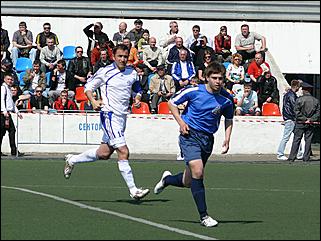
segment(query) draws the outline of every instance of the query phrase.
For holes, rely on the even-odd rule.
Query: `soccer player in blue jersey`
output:
[[[128,111],[129,103],[132,91],[136,93],[135,102],[136,107],[140,105],[141,89],[138,75],[134,68],[126,65],[129,54],[129,48],[122,44],[115,47],[113,51],[115,62],[103,68],[100,68],[87,82],[85,89],[85,93],[92,104],[94,110],[100,110],[100,119],[104,134],[99,148],[90,149],[78,155],[67,154],[65,158],[66,162],[64,170],[64,178],[69,179],[75,164],[95,161],[99,159],[108,159],[116,149],[118,156],[118,168],[129,189],[130,195],[133,199],[140,199],[144,197],[149,193],[149,189],[137,188],[134,181],[132,170],[128,162],[129,152],[124,135]],[[93,92],[100,87],[101,91],[102,100],[96,100],[93,96]]]
[[[222,114],[225,118],[225,139],[222,146],[223,147],[222,154],[227,153],[229,149],[230,137],[232,132],[234,111],[233,104],[233,100],[229,93],[222,88],[225,74],[225,69],[223,65],[213,62],[206,68],[205,72],[207,83],[199,85],[195,87],[186,88],[180,91],[170,100],[168,104],[171,111],[180,128],[179,144],[182,151],[186,166],[184,172],[173,175],[168,171],[164,172],[161,179],[156,185],[153,193],[158,194],[164,190],[164,188],[170,185],[178,187],[186,187],[190,188],[200,216],[201,225],[208,227],[216,226],[219,223],[208,215],[205,197],[204,176],[204,170],[206,163],[212,152],[214,142],[214,138],[213,134],[218,130]],[[184,111],[180,116],[177,106],[185,102],[188,103]]]

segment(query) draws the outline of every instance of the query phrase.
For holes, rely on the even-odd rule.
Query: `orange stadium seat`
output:
[[[132,105],[132,114],[151,114],[149,108],[148,104],[144,102],[141,102],[141,104],[140,108],[135,107],[133,103]]]
[[[76,87],[75,95],[75,99],[78,103],[84,101],[86,101],[88,99],[84,92],[84,86],[78,86],[80,87]]]
[[[281,116],[281,113],[279,108],[277,104],[273,103],[269,103],[265,102],[264,104],[263,102],[262,109],[262,116]]]
[[[161,102],[158,106],[158,114],[172,114],[172,113],[169,108],[168,106],[168,102]]]

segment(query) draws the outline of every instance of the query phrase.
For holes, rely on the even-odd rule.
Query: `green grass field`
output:
[[[169,169],[173,174],[183,169],[184,164],[180,162],[161,161],[157,162],[131,162],[137,186],[150,187],[151,193],[143,200],[138,202],[130,199],[127,188],[118,170],[115,160],[83,164],[76,166],[70,180],[64,180],[62,173],[64,162],[56,160],[1,160],[1,239],[48,239],[117,240],[121,239],[130,240],[179,240],[208,238],[226,240],[263,240],[320,240],[320,165],[308,164],[278,164],[220,163],[211,162],[207,164],[205,182],[208,213],[220,222],[216,228],[205,228],[199,225],[197,211],[190,190],[169,187],[159,195],[152,194],[152,190],[164,170]],[[43,196],[45,193],[52,196]],[[127,217],[133,217],[132,221]],[[22,188],[13,189],[8,187]]]

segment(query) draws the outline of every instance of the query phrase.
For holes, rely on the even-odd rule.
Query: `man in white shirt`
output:
[[[138,75],[135,69],[127,64],[129,54],[129,50],[127,46],[120,44],[115,47],[113,51],[115,62],[112,64],[98,70],[95,75],[88,80],[85,89],[85,93],[92,104],[94,110],[100,110],[100,119],[104,134],[102,140],[102,144],[97,148],[88,150],[79,155],[66,155],[66,164],[64,170],[64,174],[65,178],[69,178],[73,169],[74,165],[78,163],[91,162],[101,159],[108,160],[116,149],[118,156],[118,167],[128,187],[131,198],[138,200],[144,197],[149,193],[149,189],[136,188],[131,168],[128,162],[129,152],[124,136],[129,104],[129,100],[131,96],[132,90],[137,94],[134,101],[136,106],[140,106],[141,90]],[[92,93],[101,86],[101,92],[102,100],[95,100]]]
[[[20,153],[17,149],[15,141],[15,134],[16,130],[11,115],[11,113],[16,113],[21,120],[23,118],[12,99],[12,95],[10,87],[12,86],[14,81],[13,77],[9,74],[5,74],[4,78],[4,82],[1,86],[1,144],[0,144],[2,147],[2,140],[7,130],[9,134],[9,140],[11,151],[11,155],[16,156],[23,156],[24,154],[25,153]],[[1,156],[6,156],[5,154],[1,152]]]

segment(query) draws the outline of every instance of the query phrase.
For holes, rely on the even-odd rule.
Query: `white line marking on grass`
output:
[[[166,230],[189,236],[195,237],[204,240],[218,240],[215,238],[198,234],[194,233],[184,230],[176,228],[146,220],[147,219],[138,218],[124,214],[112,211],[94,207],[77,202],[73,201],[53,195],[48,194],[17,187],[1,186],[1,188],[17,190],[38,195],[56,200],[62,202],[77,206],[81,208],[85,208],[94,211],[104,213],[122,218],[152,226],[156,227],[157,228]]]

